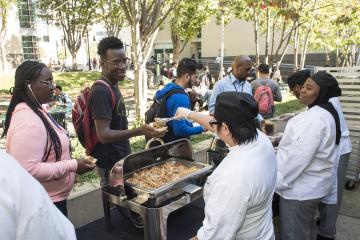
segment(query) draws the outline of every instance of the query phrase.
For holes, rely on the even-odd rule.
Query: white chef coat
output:
[[[211,240],[244,239],[253,240],[257,239],[265,240],[274,239],[274,235],[272,221],[272,199],[276,182],[276,161],[274,149],[270,141],[262,132],[258,131],[258,139],[247,144],[239,145],[230,148],[229,153],[215,170],[208,178],[204,188],[205,210],[205,218],[203,222],[203,226],[197,231],[197,237],[201,240]]]
[[[339,115],[341,132],[341,137],[339,146],[341,155],[349,153],[352,151],[352,147],[351,140],[349,136],[349,130],[347,126],[341,106],[340,102],[338,97],[332,97],[334,98],[330,98],[329,102],[331,102],[334,107]]]
[[[335,144],[336,134],[335,122],[331,114],[326,110],[318,106],[314,106],[308,110],[301,113],[289,120],[286,127],[277,152],[277,162],[278,166],[276,191],[282,198],[303,201],[303,200],[318,199],[323,197],[329,193],[332,181],[333,169],[336,162],[339,156],[339,147]]]
[[[71,240],[76,239],[74,227],[70,222],[53,204],[44,188],[30,175],[21,167],[17,161],[0,149],[0,161],[1,161],[0,176],[0,240],[7,240],[19,239],[36,240],[48,239],[53,240]]]
[[[336,110],[339,116],[340,121],[341,135],[339,146],[340,155],[339,157],[336,161],[336,163],[334,167],[333,174],[332,183],[330,192],[322,199],[322,202],[328,204],[336,204],[337,202],[337,171],[340,158],[341,155],[349,153],[352,151],[352,147],[351,140],[349,136],[349,131],[347,127],[346,123],[339,99],[336,97],[334,97],[329,100],[332,104]]]

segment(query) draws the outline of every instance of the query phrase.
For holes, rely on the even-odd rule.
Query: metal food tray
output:
[[[148,207],[156,207],[165,204],[170,201],[187,192],[185,187],[192,184],[196,184],[211,171],[212,166],[205,164],[194,162],[194,157],[190,141],[187,139],[181,139],[179,140],[155,147],[129,155],[116,163],[110,173],[110,179],[108,189],[108,191],[124,200],[126,199]],[[192,173],[170,182],[157,189],[147,189],[127,183],[126,180],[135,172],[147,168],[168,162],[171,161],[175,161],[190,166],[195,166],[199,167],[199,171]]]
[[[196,179],[201,177],[207,174],[211,170],[212,166],[201,163],[186,161],[179,158],[171,158],[166,161],[161,162],[146,166],[146,167],[142,168],[130,173],[127,173],[124,178],[125,184],[131,187],[137,194],[141,194],[145,193],[149,195],[150,198],[154,198],[170,191],[177,188],[181,188],[188,184],[186,181],[190,179]],[[153,189],[149,189],[137,186],[127,182],[126,180],[132,176],[136,172],[156,166],[164,164],[169,162],[177,162],[182,164],[188,167],[194,167],[192,166],[198,167],[199,170],[190,174],[189,174],[169,183],[164,185],[159,188]]]

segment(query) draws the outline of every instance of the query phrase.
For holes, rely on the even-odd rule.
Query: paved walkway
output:
[[[356,188],[351,191],[345,190],[344,193],[339,216],[337,223],[337,235],[336,239],[341,240],[360,240],[360,187],[356,185]]]

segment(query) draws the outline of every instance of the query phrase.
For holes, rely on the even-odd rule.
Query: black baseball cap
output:
[[[219,94],[216,100],[214,116],[217,122],[224,122],[228,124],[232,127],[239,127],[243,125],[243,123],[248,121],[253,120],[257,117],[258,113],[258,106],[254,98],[250,94],[232,91],[233,92],[226,92]]]

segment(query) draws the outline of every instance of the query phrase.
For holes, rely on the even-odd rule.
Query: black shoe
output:
[[[330,238],[317,234],[317,236],[316,240],[335,240],[335,238]]]

